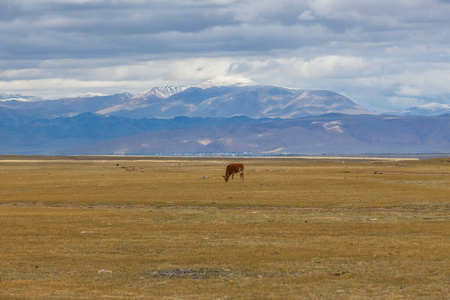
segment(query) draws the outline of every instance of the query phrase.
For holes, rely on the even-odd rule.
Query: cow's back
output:
[[[232,163],[234,164],[229,164],[227,167],[227,172],[232,173],[234,173],[243,172],[244,168],[244,165],[241,163]]]

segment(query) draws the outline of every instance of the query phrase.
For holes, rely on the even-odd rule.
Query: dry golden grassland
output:
[[[0,299],[95,299],[99,298],[188,299],[421,299],[448,299],[450,295],[450,244],[450,159],[416,160],[386,160],[271,158],[222,159],[156,158],[90,158],[0,157]],[[239,175],[225,184],[222,177],[227,163],[242,161],[245,165],[245,182],[238,181]]]

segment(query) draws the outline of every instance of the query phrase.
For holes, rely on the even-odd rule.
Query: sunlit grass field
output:
[[[49,157],[0,157],[0,299],[134,299],[422,299],[448,299],[450,295],[450,159],[416,160],[265,158],[239,158]],[[245,182],[239,181],[239,175],[227,183],[223,180],[226,164],[240,161],[245,164]]]

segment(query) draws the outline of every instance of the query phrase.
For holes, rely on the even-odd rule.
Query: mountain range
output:
[[[328,115],[306,117],[294,119],[250,119],[243,117],[234,120],[226,119],[208,119],[200,126],[195,119],[187,118],[188,127],[155,129],[114,139],[110,139],[76,147],[72,147],[61,150],[60,154],[110,154],[121,155],[125,154],[182,155],[199,153],[218,154],[234,153],[264,155],[301,154],[369,154],[408,153],[447,153],[450,148],[450,116],[434,117],[397,117],[365,115],[326,114]]]
[[[318,90],[304,90],[272,86],[264,86],[258,85],[248,80],[242,80],[226,85],[219,82],[210,81],[194,86],[169,86],[154,88],[135,96],[128,93],[119,94],[108,96],[98,96],[78,98],[71,98],[48,101],[0,101],[0,109],[9,110],[30,118],[51,118],[73,116],[87,112],[95,113],[107,116],[119,116],[133,118],[173,118],[178,116],[199,117],[230,117],[244,115],[253,118],[293,118],[330,113],[363,114],[371,113],[344,96],[330,91]]]
[[[209,80],[196,86],[169,86],[153,88],[135,96],[128,93],[105,96],[96,95],[85,97],[44,100],[37,97],[25,97],[20,95],[0,94],[0,154],[46,154],[51,155],[106,154],[161,155],[236,154],[263,155],[302,154],[355,154],[378,153],[450,153],[450,112],[445,105],[432,105],[411,109],[396,115],[380,115],[368,111],[347,98],[334,92],[322,90],[306,90],[260,85],[246,79]],[[420,111],[424,116],[412,116]]]

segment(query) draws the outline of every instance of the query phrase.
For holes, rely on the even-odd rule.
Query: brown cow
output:
[[[239,173],[240,175],[240,180],[241,178],[244,182],[244,165],[241,163],[232,163],[234,164],[229,164],[226,169],[226,172],[224,178],[225,182],[228,182],[230,175],[232,180],[234,179],[234,175],[235,173]]]

